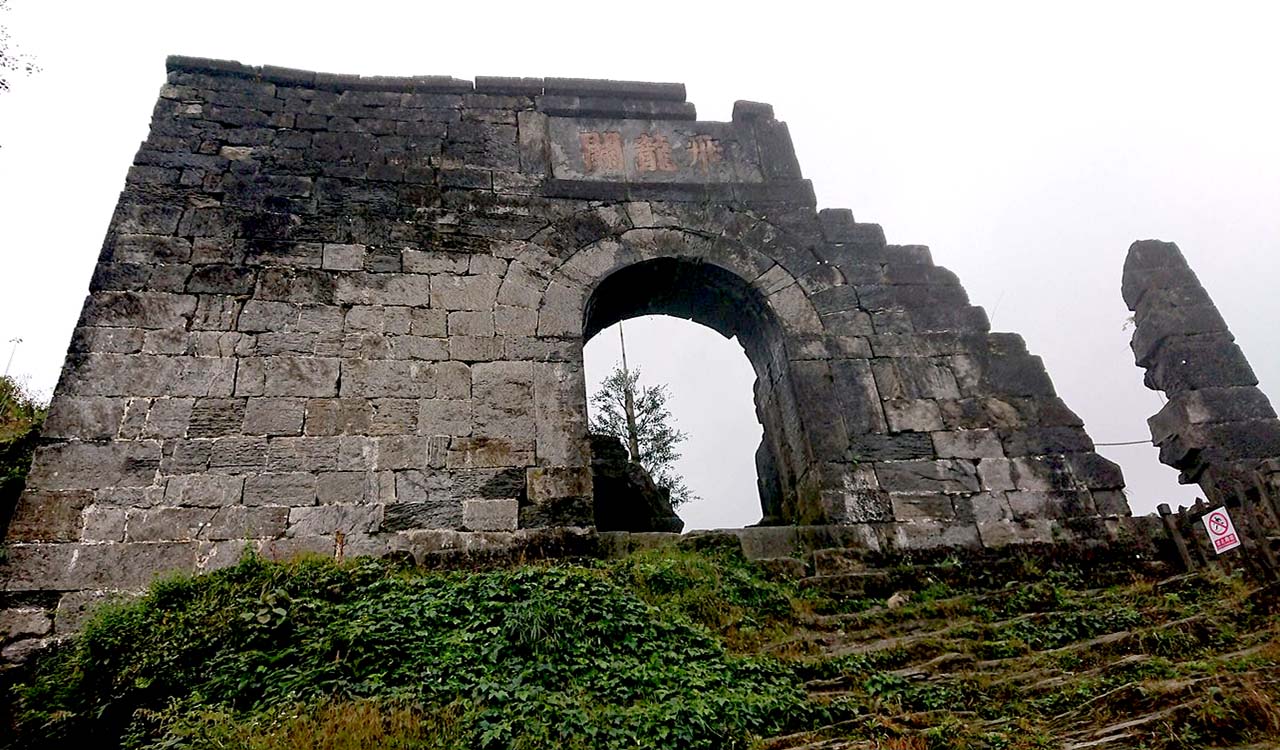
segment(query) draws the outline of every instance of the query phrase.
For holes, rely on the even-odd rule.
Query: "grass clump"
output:
[[[0,376],[0,538],[2,540],[11,515],[25,484],[26,477],[47,411],[47,405],[20,382],[8,376]]]

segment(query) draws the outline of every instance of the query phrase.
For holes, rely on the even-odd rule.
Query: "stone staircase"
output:
[[[761,560],[775,575],[792,577],[826,607],[808,616],[800,629],[765,646],[768,653],[801,661],[813,673],[805,689],[841,719],[819,730],[764,740],[762,750],[923,750],[937,747],[1084,748],[1280,747],[1280,618],[1275,617],[1277,590],[1251,587],[1228,577],[1178,574],[1164,563],[1102,555],[1061,566],[1051,556],[1006,554],[982,560],[869,561],[865,552],[840,548],[814,550],[798,557]],[[1260,733],[1272,742],[1249,745]]]

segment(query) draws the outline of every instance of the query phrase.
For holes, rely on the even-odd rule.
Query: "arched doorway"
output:
[[[684,522],[683,530],[741,528],[758,524],[762,517],[755,456],[764,432],[754,407],[754,371],[740,343],[696,322],[664,315],[652,315],[633,318],[606,328],[585,343],[584,361],[592,434],[615,433],[625,428],[625,401],[617,387],[621,370],[624,332],[629,375],[637,378],[641,396],[649,394],[643,405],[651,410],[643,433],[664,446],[674,431],[684,436],[672,446],[677,458],[645,452],[646,464],[653,465],[656,457],[666,476],[654,478],[657,484],[668,482],[675,514]],[[657,398],[668,415],[658,427],[652,413]],[[598,394],[609,404],[608,408],[595,399]]]
[[[729,270],[697,258],[662,257],[625,266],[602,278],[586,301],[583,325],[584,344],[604,329],[631,318],[654,315],[670,316],[694,321],[740,343],[755,372],[754,396],[756,417],[765,432],[754,458],[762,523],[783,523],[789,509],[784,508],[784,487],[791,489],[795,484],[795,474],[785,456],[784,433],[784,394],[790,387],[784,375],[786,350],[781,327],[762,297],[749,283]]]
[[[864,392],[865,377],[838,390],[833,355],[844,358],[846,339],[831,339],[807,289],[840,280],[839,270],[759,223],[739,228],[749,236],[736,237],[685,228],[622,228],[567,251],[552,254],[544,245],[529,244],[512,262],[508,277],[518,276],[510,298],[517,302],[536,283],[538,348],[534,365],[537,449],[520,512],[520,527],[591,524],[593,497],[586,386],[583,371],[583,341],[618,321],[646,314],[672,315],[694,321],[740,341],[755,374],[754,402],[764,436],[756,455],[764,523],[798,525],[884,520],[888,502],[873,488],[870,470],[853,462],[844,401],[879,405],[874,393]]]

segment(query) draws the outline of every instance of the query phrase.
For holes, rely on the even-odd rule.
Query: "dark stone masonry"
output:
[[[1280,471],[1280,421],[1266,395],[1257,388],[1258,379],[1217,308],[1175,244],[1150,240],[1133,243],[1125,260],[1122,289],[1123,299],[1134,315],[1135,328],[1131,344],[1137,364],[1146,370],[1144,381],[1149,388],[1164,392],[1168,402],[1149,422],[1153,443],[1160,448],[1160,461],[1179,470],[1182,483],[1197,483],[1215,504],[1240,491],[1254,491],[1257,480]]]
[[[680,84],[558,79],[342,76],[172,57],[148,137],[136,156],[104,243],[30,479],[7,533],[3,583],[7,638],[65,632],[99,592],[137,589],[165,570],[210,570],[237,560],[247,544],[267,555],[410,555],[513,544],[539,530],[593,527],[593,491],[582,358],[585,340],[616,321],[653,312],[689,318],[740,340],[757,374],[755,401],[765,438],[756,457],[767,524],[836,526],[847,542],[875,550],[993,546],[1098,535],[1128,513],[1119,467],[1096,454],[1079,418],[1058,398],[1043,365],[1016,334],[990,332],[986,315],[924,246],[887,244],[883,230],[840,209],[817,210],[784,125],[766,104],[737,102],[730,122],[699,122]]]

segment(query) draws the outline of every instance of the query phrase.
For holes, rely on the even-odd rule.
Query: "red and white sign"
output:
[[[1207,513],[1202,519],[1214,548],[1215,553],[1219,554],[1240,546],[1241,542],[1228,513],[1224,507]]]

